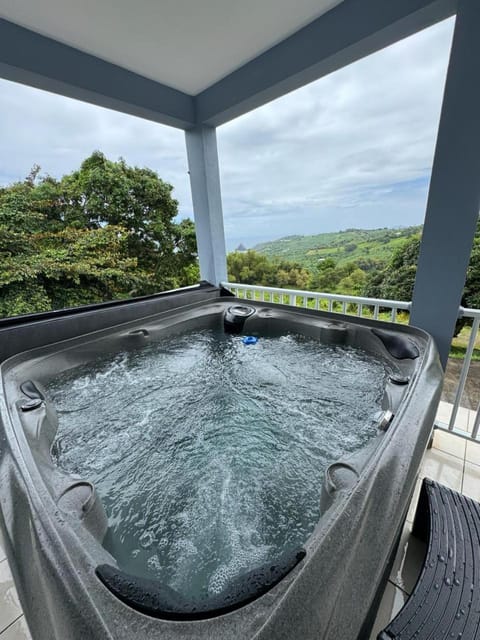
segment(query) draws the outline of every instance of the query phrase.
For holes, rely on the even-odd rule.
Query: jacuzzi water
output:
[[[188,597],[220,593],[233,578],[304,544],[318,521],[322,478],[327,465],[366,445],[377,433],[374,416],[379,410],[387,373],[386,364],[358,349],[325,345],[300,335],[260,339],[256,345],[243,345],[242,338],[208,329],[165,338],[142,349],[105,356],[52,378],[46,387],[59,415],[59,428],[52,452],[57,464],[66,471],[94,481],[110,521],[104,544],[122,569],[136,575],[158,579]]]

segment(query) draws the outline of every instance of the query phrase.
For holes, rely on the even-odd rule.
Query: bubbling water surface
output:
[[[260,339],[256,345],[243,345],[242,338],[214,330],[203,330],[165,338],[142,349],[99,357],[96,361],[72,369],[52,378],[46,387],[59,413],[59,429],[51,452],[60,468],[93,481],[106,509],[110,525],[104,544],[123,569],[133,574],[160,580],[190,598],[221,593],[233,578],[279,556],[284,551],[302,546],[320,518],[319,502],[324,470],[334,461],[365,446],[377,433],[373,415],[379,410],[387,373],[385,364],[362,351],[348,347],[326,345],[300,335]]]

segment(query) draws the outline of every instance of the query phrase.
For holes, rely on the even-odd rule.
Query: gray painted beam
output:
[[[454,13],[458,0],[403,0],[399,3],[382,0],[345,0],[340,5],[195,97],[183,93],[2,19],[0,19],[0,76],[8,79],[166,124],[187,129],[196,123],[216,126],[363,57]]]
[[[0,76],[6,79],[26,84],[49,91],[134,115],[168,125],[184,128],[192,126],[194,119],[194,102],[191,96],[68,46],[0,18]]]
[[[446,365],[457,316],[476,227],[480,204],[480,52],[480,2],[476,0],[460,0],[459,4],[435,154],[412,305],[411,324],[421,327],[433,335],[439,348],[442,364]]]
[[[454,14],[458,0],[345,0],[341,4],[277,45],[201,93],[196,98],[197,122],[217,126],[227,121],[338,69]]]
[[[227,280],[226,254],[220,182],[216,136],[216,131],[213,127],[203,126],[186,131],[186,142],[198,249],[201,278],[215,285]]]

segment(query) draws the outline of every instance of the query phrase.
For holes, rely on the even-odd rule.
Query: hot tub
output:
[[[227,291],[204,285],[148,298],[4,321],[0,325],[2,391],[1,400],[1,520],[7,554],[33,638],[182,638],[209,639],[325,638],[350,640],[367,637],[405,517],[424,450],[429,442],[443,375],[432,339],[419,329],[309,310],[235,299]]]

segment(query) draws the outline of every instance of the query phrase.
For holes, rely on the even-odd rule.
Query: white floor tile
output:
[[[408,598],[407,594],[393,584],[388,582],[378,611],[376,620],[374,624],[370,638],[370,640],[376,640],[378,634],[382,631],[401,609]]]
[[[475,410],[469,410],[468,413],[469,413],[468,424],[468,431],[472,433],[473,429],[475,422],[477,411]]]
[[[426,452],[420,471],[420,477],[428,477],[454,490],[461,492],[464,461],[458,458],[437,449],[431,449]]]
[[[31,640],[31,636],[26,622],[23,615],[11,625],[4,631],[0,635],[0,640]]]
[[[4,539],[3,534],[0,528],[0,562],[3,561],[6,557]]]
[[[399,548],[377,617],[373,632],[370,640],[376,640],[378,634],[399,611],[414,587],[426,552],[425,545],[409,534],[414,517],[421,485],[424,477],[429,477],[480,502],[480,444],[465,441],[455,436],[436,430],[434,436],[434,446],[425,454],[407,517],[407,522],[400,543]],[[469,415],[468,410],[463,408],[459,411],[460,423],[456,425],[466,430],[472,428],[474,412]],[[444,422],[448,422],[449,416],[447,403],[440,403],[439,412]]]
[[[14,585],[13,580],[7,561],[3,560],[0,564],[0,631],[2,631],[18,618],[22,613],[16,589]]]
[[[437,411],[436,420],[445,424],[449,423],[450,418],[453,407],[453,405],[444,401],[440,401]]]
[[[462,493],[467,496],[477,501],[480,501],[480,466],[466,461],[465,466],[462,489]]]
[[[465,431],[472,431],[475,412],[465,407],[460,406],[458,409],[455,421],[455,428]],[[443,423],[444,425],[448,425],[449,423],[453,408],[453,404],[441,401],[437,410],[436,421]]]
[[[464,407],[459,407],[456,418],[455,423],[456,428],[466,431],[471,431],[472,428],[471,415],[472,412],[468,409]]]
[[[404,528],[399,545],[398,551],[392,569],[390,577],[391,582],[402,589],[406,593],[410,594],[415,586],[426,554],[426,545],[411,534],[411,523],[407,523]]]
[[[480,441],[479,443],[467,441],[466,446],[466,461],[480,466]]]
[[[466,444],[466,440],[462,438],[437,429],[434,432],[433,448],[463,459],[465,458]]]
[[[421,485],[423,481],[423,478],[419,478],[417,481],[412,497],[410,505],[406,518],[407,523],[413,523],[416,511]]]

